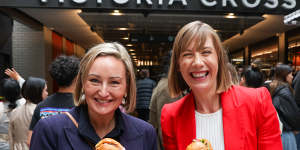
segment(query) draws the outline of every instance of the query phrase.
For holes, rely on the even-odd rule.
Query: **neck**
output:
[[[61,93],[74,93],[75,87],[74,83],[73,82],[70,86],[66,87],[59,87],[58,92]]]
[[[209,92],[193,92],[194,98],[195,99],[196,111],[198,111],[199,113],[210,114],[208,113],[213,113],[217,111],[221,108],[220,95],[215,92],[217,91],[212,91],[212,90]]]
[[[94,128],[97,134],[101,139],[110,132],[114,129],[115,125],[114,112],[112,115],[106,116],[102,116],[92,115],[90,114],[95,114],[94,112],[90,112],[89,110],[89,115],[91,124]]]

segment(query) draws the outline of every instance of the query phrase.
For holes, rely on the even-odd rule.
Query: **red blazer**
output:
[[[222,93],[221,96],[223,123],[224,140],[225,150],[282,150],[282,145],[278,118],[269,93],[266,88],[260,88],[256,89],[237,86],[233,86],[227,91]],[[195,106],[194,97],[192,93],[177,101],[169,104],[165,104],[162,110],[161,117],[161,124],[163,136],[163,143],[166,150],[186,150],[187,145],[189,145],[196,137]]]

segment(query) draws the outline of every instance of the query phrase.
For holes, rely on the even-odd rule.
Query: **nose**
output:
[[[196,66],[200,67],[203,66],[203,61],[199,53],[196,52],[194,55],[193,65]]]
[[[106,83],[102,83],[104,84],[100,85],[100,87],[98,91],[98,94],[102,97],[104,98],[108,96],[109,95],[108,88]]]

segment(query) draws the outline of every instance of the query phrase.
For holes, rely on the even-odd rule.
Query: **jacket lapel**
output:
[[[76,128],[75,130],[71,128],[64,128],[64,131],[67,139],[73,150],[78,150],[76,149],[85,150],[92,150],[90,146],[85,142],[84,141],[83,143],[81,138],[79,134],[78,136],[78,132]]]
[[[241,111],[243,106],[238,103],[238,98],[242,98],[237,95],[237,93],[231,91],[234,91],[230,89],[228,89],[230,90],[221,94],[221,100],[223,112],[223,126],[224,138],[225,150],[241,150],[245,149],[245,125],[245,121],[243,121],[244,115],[245,114]]]
[[[183,110],[180,113],[175,124],[174,125],[177,130],[176,133],[179,135],[175,136],[179,139],[177,139],[179,148],[179,150],[185,150],[188,145],[192,142],[192,140],[196,138],[196,133],[195,114],[195,106],[193,94],[188,94],[190,95],[186,96],[182,107]]]

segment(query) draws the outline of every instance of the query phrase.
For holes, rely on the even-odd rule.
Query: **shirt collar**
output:
[[[86,105],[82,105],[84,106],[78,106],[80,107],[79,118],[79,127],[78,125],[79,134],[89,141],[90,142],[94,144],[97,144],[101,139],[96,133],[96,132],[90,122],[88,114],[88,110]],[[115,128],[104,137],[105,138],[112,138],[118,141],[120,137],[124,131],[124,123],[125,125],[123,118],[122,113],[118,108],[115,112],[115,117],[116,121]]]

